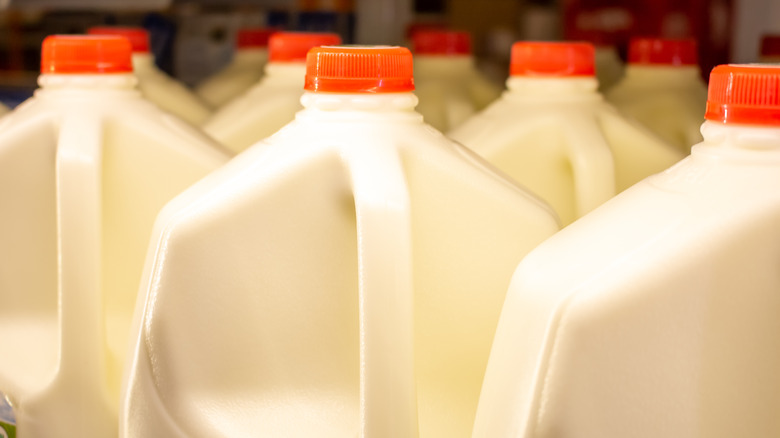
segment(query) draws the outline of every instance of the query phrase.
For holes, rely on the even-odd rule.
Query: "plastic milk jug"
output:
[[[138,79],[138,88],[144,97],[163,109],[194,125],[200,125],[212,114],[207,104],[180,82],[172,78],[158,68],[149,49],[149,34],[145,29],[132,27],[93,27],[88,30],[88,34],[119,35],[129,39],[133,48],[133,54],[132,59],[134,72]]]
[[[645,179],[542,244],[521,262],[512,280],[491,353],[474,430],[473,438],[612,437],[780,437],[780,406],[780,318],[780,280],[777,269],[780,259],[780,110],[780,67],[748,66],[718,66],[712,71],[702,142],[693,148],[690,156],[665,172]]]
[[[2,103],[0,103],[0,116],[7,114],[9,111],[10,113],[10,108],[4,104]]]
[[[770,34],[762,36],[760,47],[760,62],[765,63],[780,63],[780,35]]]
[[[625,78],[606,94],[607,99],[626,114],[637,119],[666,141],[676,146],[686,154],[690,152],[690,146],[701,141],[700,127],[707,98],[707,88],[701,78],[695,41],[688,39],[681,40],[649,38],[635,38],[630,41],[628,63]]]
[[[415,93],[420,100],[416,110],[424,116],[425,121],[441,131],[446,131],[460,125],[477,111],[481,110],[500,96],[501,90],[486,78],[477,70],[472,52],[471,36],[468,32],[445,30],[421,30],[412,34],[412,44],[415,56]]]
[[[233,152],[238,153],[257,142],[270,136],[295,118],[295,113],[303,108],[300,103],[306,71],[306,54],[311,48],[323,45],[338,45],[342,41],[336,33],[277,32],[269,38],[269,50],[270,62],[265,66],[265,76],[246,93],[230,102],[215,113],[203,127],[205,131]]]
[[[623,117],[598,94],[594,70],[593,45],[585,43],[518,42],[513,45],[508,89],[499,100],[450,133],[450,137],[469,147],[552,205],[564,224],[568,224],[646,176],[665,169],[684,156],[638,124]]]
[[[245,28],[238,31],[236,41],[236,48],[233,59],[226,67],[197,86],[195,92],[213,108],[219,108],[242,94],[255,84],[262,77],[264,67],[268,61],[268,46],[269,38],[276,30],[264,28]]]
[[[401,47],[323,47],[309,51],[303,106],[295,120],[268,139],[254,146],[171,202],[158,218],[144,278],[145,301],[140,301],[135,322],[136,338],[123,393],[120,436],[150,438],[236,436],[293,437],[469,437],[484,370],[499,313],[515,262],[558,228],[552,211],[535,197],[494,172],[486,162],[425,124],[415,108],[411,53]]]
[[[225,153],[202,133],[143,99],[135,87],[137,80],[132,71],[130,43],[120,36],[50,36],[43,41],[40,86],[35,95],[0,120],[0,286],[0,431],[19,438],[60,437],[97,438],[116,437],[120,382],[143,263],[154,219],[164,203],[228,159]]]

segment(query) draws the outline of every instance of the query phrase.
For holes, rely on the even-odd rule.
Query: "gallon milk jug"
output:
[[[770,34],[763,36],[760,45],[760,62],[765,63],[780,63],[780,35],[774,35]]]
[[[129,338],[128,334],[153,220],[165,202],[228,159],[218,146],[194,128],[155,107],[140,96],[132,70],[130,43],[120,36],[50,36],[43,42],[40,85],[35,95],[0,120],[0,316],[0,429],[14,427],[17,438],[73,437],[103,438],[116,436],[120,381]]]
[[[415,55],[415,80],[416,94],[420,100],[416,110],[423,115],[426,122],[441,131],[446,131],[461,124],[477,111],[481,110],[500,96],[501,90],[486,78],[477,70],[472,52],[471,35],[466,32],[446,30],[423,30],[415,32],[412,36],[412,44]]]
[[[143,281],[144,294],[135,319],[136,340],[125,382],[120,428],[121,437],[418,437],[470,437],[483,374],[501,306],[515,263],[558,228],[551,210],[533,196],[492,171],[487,163],[425,124],[414,108],[411,52],[401,47],[317,47],[309,52],[302,112],[278,133],[252,147],[170,203],[158,218]]]
[[[598,90],[602,93],[611,88],[620,81],[624,74],[625,67],[615,46],[611,45],[600,45],[596,44],[594,50],[595,70],[595,74],[598,81]]]
[[[623,112],[641,122],[666,141],[676,146],[686,154],[690,152],[690,146],[701,141],[700,127],[707,98],[707,88],[701,78],[695,41],[688,39],[635,38],[630,41],[628,63],[625,78],[606,94],[607,99]]]
[[[780,191],[780,67],[747,66],[718,66],[712,71],[702,142],[694,147],[690,156],[675,166],[636,185],[542,244],[522,261],[514,275],[492,349],[474,430],[473,438],[612,437],[675,437],[679,438],[780,437],[780,336],[780,275]]]
[[[513,47],[508,89],[499,100],[450,133],[450,137],[466,145],[551,204],[564,224],[568,224],[634,183],[651,174],[663,170],[682,158],[682,154],[653,135],[637,123],[623,118],[613,107],[606,103],[596,89],[593,46],[587,43],[516,42]]]
[[[223,69],[200,84],[196,88],[196,93],[210,105],[217,109],[243,93],[256,83],[262,76],[264,67],[268,60],[268,44],[269,38],[276,30],[263,28],[245,28],[238,31],[236,41],[236,49],[232,61]]]
[[[167,75],[156,66],[152,55],[149,49],[149,36],[147,31],[142,28],[126,27],[93,27],[88,30],[88,34],[99,35],[119,35],[129,39],[133,48],[133,69],[138,79],[138,88],[144,97],[163,109],[194,125],[201,125],[210,115],[211,111],[206,104],[183,84]]]
[[[342,42],[337,34],[327,33],[277,32],[269,38],[269,49],[270,61],[265,68],[265,76],[246,93],[230,102],[215,113],[203,127],[205,131],[233,152],[238,153],[255,143],[271,135],[295,118],[295,113],[302,109],[300,101],[306,72],[306,54],[311,48],[323,45],[336,45]]]

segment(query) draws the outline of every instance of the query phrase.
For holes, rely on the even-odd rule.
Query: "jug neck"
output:
[[[624,81],[639,86],[648,86],[661,85],[666,88],[673,85],[679,85],[702,82],[700,75],[700,69],[696,66],[662,66],[636,65],[628,64],[625,70],[625,77]]]
[[[707,120],[702,124],[701,131],[704,141],[692,148],[692,155],[703,154],[716,154],[722,156],[748,157],[755,157],[762,161],[770,159],[780,161],[780,126],[745,125],[741,124],[724,124],[719,122]]]
[[[135,75],[131,73],[119,73],[117,74],[42,74],[38,77],[39,91],[50,92],[78,90],[86,92],[115,91],[134,91],[137,85],[138,81]]]
[[[597,92],[598,84],[597,78],[591,76],[581,77],[563,77],[545,78],[521,76],[510,76],[506,83],[508,91],[504,95],[511,99],[538,100],[544,101],[572,99],[579,100],[585,99],[590,100],[602,100],[601,95]]]
[[[419,55],[414,58],[415,70],[415,76],[423,76],[427,75],[436,76],[462,76],[475,68],[475,62],[473,57],[469,55]]]
[[[305,62],[269,62],[264,69],[264,81],[268,81],[290,83],[298,84],[302,92],[306,73],[306,66]]]
[[[146,53],[141,52],[139,53],[132,53],[132,62],[134,71],[136,75],[141,74],[148,71],[157,69],[154,58],[150,53],[146,52]]]
[[[349,94],[305,91],[300,99],[304,109],[296,118],[309,119],[315,118],[328,121],[337,121],[341,120],[350,121],[360,120],[371,121],[422,121],[422,116],[414,110],[418,102],[416,95],[411,92],[365,94],[361,93]]]

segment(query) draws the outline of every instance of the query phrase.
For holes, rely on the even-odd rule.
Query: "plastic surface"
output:
[[[149,34],[147,30],[141,27],[104,26],[96,26],[88,29],[87,33],[91,35],[113,35],[122,36],[128,39],[132,47],[132,51],[135,52],[146,53],[150,51],[149,40]]]
[[[607,99],[623,112],[639,121],[665,140],[674,145],[683,153],[690,153],[690,146],[701,141],[700,129],[707,97],[707,86],[702,80],[696,60],[695,43],[691,40],[664,40],[643,39],[632,40],[633,58],[638,62],[630,62],[626,68],[624,78],[606,94]]]
[[[473,438],[535,438],[576,436],[689,437],[780,436],[780,424],[777,420],[780,357],[779,282],[777,267],[780,257],[780,193],[775,189],[780,183],[780,129],[776,126],[752,126],[706,121],[702,127],[704,142],[693,147],[691,155],[671,169],[642,181],[539,246],[521,262],[513,278],[499,324],[484,383]]]
[[[468,32],[449,30],[440,30],[428,29],[426,30],[419,30],[411,34],[412,40],[412,49],[416,56],[423,55],[472,55],[472,45],[471,36]]]
[[[104,74],[132,72],[133,68],[131,61],[131,46],[125,38],[113,36],[52,35],[45,38],[42,45],[41,58],[41,73],[46,74],[52,73],[63,74]]]
[[[4,286],[0,290],[0,390],[13,404],[18,438],[72,437],[103,438],[116,436],[120,381],[129,339],[129,329],[153,220],[166,201],[227,160],[227,154],[200,132],[141,98],[133,74],[74,75],[46,74],[39,77],[40,88],[35,95],[0,120],[0,227],[0,277]]]
[[[474,57],[469,54],[471,45],[470,36],[464,32],[430,30],[415,32],[413,46],[415,50],[414,71],[416,94],[420,100],[417,111],[423,114],[425,122],[442,131],[447,131],[461,124],[476,112],[482,110],[500,96],[501,89],[480,73],[476,66]]]
[[[319,46],[329,46],[341,44],[341,37],[334,33],[294,32],[277,32],[269,38],[269,61],[273,63],[283,62],[286,63],[292,62],[301,63],[305,63],[307,54],[311,48]]]
[[[270,38],[271,58],[285,61],[273,61],[266,65],[264,77],[243,95],[235,99],[216,112],[203,127],[206,132],[235,153],[239,153],[253,144],[271,135],[293,120],[296,112],[303,108],[300,103],[306,71],[305,57],[309,49],[320,45],[324,42],[331,41],[336,44],[341,43],[337,35],[325,33],[292,33],[280,32]]]
[[[231,61],[226,67],[196,86],[195,93],[213,109],[218,109],[245,92],[260,80],[263,75],[264,68],[268,60],[268,47],[248,47],[244,48],[237,48]]]
[[[323,47],[313,48],[307,55],[307,73],[305,77],[304,89],[308,91],[344,93],[394,93],[414,90],[413,67],[412,57],[408,49],[403,47],[379,47],[342,46],[338,47]]]
[[[562,77],[583,76],[587,77],[595,75],[594,62],[594,47],[591,43],[571,42],[531,42],[521,41],[513,44],[510,63],[510,76],[541,76],[548,77],[555,76]]]
[[[749,65],[721,65],[714,68],[710,75],[710,83],[705,118],[712,121],[723,123],[772,126],[780,126],[780,70],[775,66]]]
[[[627,119],[605,101],[596,90],[597,84],[594,77],[553,77],[511,77],[507,82],[508,89],[499,100],[449,133],[450,137],[471,148],[514,179],[544,199],[553,206],[564,224],[570,223],[643,178],[666,168],[682,158],[683,154],[661,140],[636,122]]]
[[[423,123],[420,115],[413,111],[416,100],[412,93],[341,94],[305,93],[303,111],[277,134],[249,149],[170,203],[159,217],[144,279],[145,293],[135,321],[137,332],[132,362],[126,381],[121,423],[121,437],[226,437],[262,435],[266,437],[417,437],[469,437],[484,366],[513,263],[558,228],[551,210],[531,195],[493,172],[485,162]]]
[[[236,42],[236,46],[238,49],[257,48],[264,48],[268,46],[270,37],[277,31],[275,29],[261,28],[244,28],[237,31]]]
[[[629,43],[628,59],[628,63],[634,65],[655,65],[678,66],[688,65],[693,66],[698,65],[698,57],[696,40],[690,39],[637,38],[632,38]]]

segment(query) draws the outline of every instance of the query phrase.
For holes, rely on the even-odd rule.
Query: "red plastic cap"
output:
[[[754,125],[780,125],[780,66],[755,64],[753,65],[721,65],[714,68],[711,73],[710,77],[705,119],[725,123],[749,124]]]
[[[448,30],[448,23],[441,21],[416,21],[407,25],[405,32],[405,38],[408,39],[412,38],[416,33],[421,31],[436,30]]]
[[[522,41],[515,43],[512,47],[510,70],[510,76],[568,77],[573,76],[591,76],[595,75],[594,60],[594,48],[592,44],[581,42],[530,42]]]
[[[139,27],[123,27],[99,26],[99,27],[90,27],[87,32],[90,35],[112,35],[123,36],[129,40],[134,53],[147,53],[150,51],[149,34],[147,30]]]
[[[287,32],[279,32],[272,35],[269,40],[269,60],[272,62],[298,62],[302,63],[306,61],[307,54],[313,47],[338,45],[342,42],[339,35],[332,33]]]
[[[239,30],[237,34],[236,47],[240,49],[245,48],[264,48],[268,46],[269,38],[277,30],[265,28],[245,28]]]
[[[96,35],[56,35],[45,38],[42,45],[41,66],[41,74],[89,74],[112,73],[128,73],[133,71],[131,60],[132,51],[130,43],[126,38],[118,36]]]
[[[472,51],[471,35],[467,32],[447,30],[424,30],[416,32],[412,36],[412,43],[415,54],[422,55],[470,55]]]
[[[697,45],[694,39],[672,39],[650,38],[632,38],[629,44],[628,63],[632,64],[651,65],[669,65],[673,66],[694,65],[698,63]]]
[[[780,56],[780,35],[763,35],[761,42],[761,56]]]
[[[320,92],[355,93],[381,93],[406,92],[414,90],[412,53],[406,48],[386,46],[325,46],[311,49],[307,56],[307,70],[304,89],[309,91]]]

